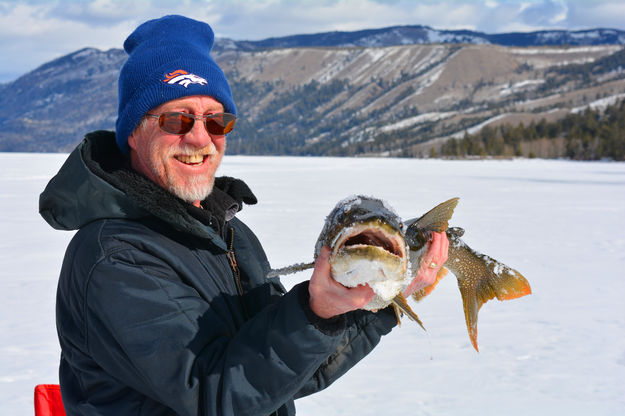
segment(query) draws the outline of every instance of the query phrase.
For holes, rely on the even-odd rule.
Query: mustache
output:
[[[181,155],[184,156],[194,156],[198,155],[203,156],[212,156],[217,154],[217,150],[214,144],[211,141],[209,144],[201,148],[196,147],[188,144],[185,144],[178,146],[169,149],[169,156]]]

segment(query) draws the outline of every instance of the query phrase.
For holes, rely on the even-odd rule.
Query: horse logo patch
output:
[[[195,84],[206,85],[207,81],[203,78],[194,74],[189,73],[184,70],[180,69],[165,75],[165,79],[162,81],[169,84],[176,84],[184,86],[186,88],[191,84]]]

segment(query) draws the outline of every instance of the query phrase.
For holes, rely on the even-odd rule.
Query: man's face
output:
[[[132,167],[159,185],[185,201],[198,205],[200,201],[206,198],[212,190],[215,174],[226,148],[226,135],[210,135],[206,130],[202,120],[196,120],[191,130],[183,135],[171,134],[161,130],[156,118],[148,117],[133,131],[128,140]],[[149,113],[158,115],[165,112],[183,112],[198,115],[224,112],[222,104],[208,96],[189,96],[167,102],[153,109]]]

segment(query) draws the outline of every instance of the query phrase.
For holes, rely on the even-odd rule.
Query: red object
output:
[[[34,396],[35,416],[64,416],[66,415],[62,401],[60,386],[56,384],[40,384],[35,387]]]

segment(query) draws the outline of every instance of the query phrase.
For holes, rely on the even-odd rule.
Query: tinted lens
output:
[[[218,135],[224,135],[232,131],[235,124],[236,118],[233,114],[227,113],[219,113],[206,118],[205,121],[206,130],[211,134]]]
[[[185,134],[189,132],[193,126],[195,119],[183,113],[162,113],[159,118],[159,125],[161,129],[168,133],[173,134]]]
[[[232,131],[237,117],[229,113],[220,113],[203,116],[196,116],[191,114],[176,112],[162,113],[158,118],[160,128],[164,131],[171,134],[187,134],[192,128],[196,118],[204,118],[204,124],[206,129],[210,134],[217,135],[224,135]]]

